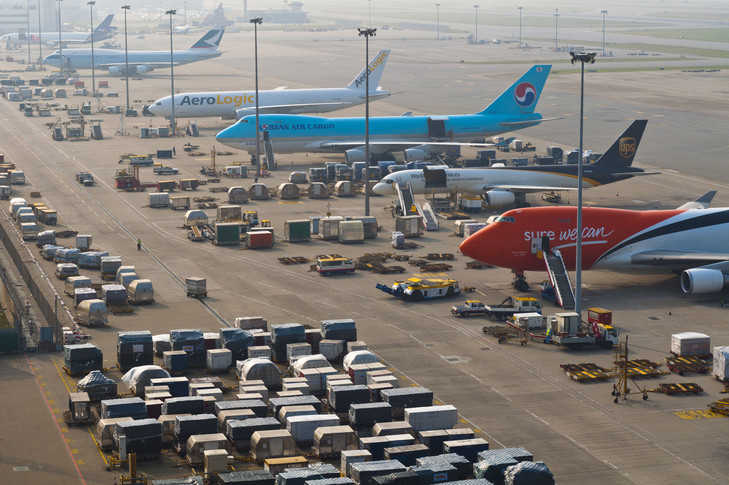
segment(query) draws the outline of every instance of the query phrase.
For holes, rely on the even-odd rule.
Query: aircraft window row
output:
[[[570,219],[559,219],[559,223],[570,223]]]
[[[515,219],[513,216],[509,216],[503,217],[505,216],[500,216],[493,222],[506,222],[515,223]]]

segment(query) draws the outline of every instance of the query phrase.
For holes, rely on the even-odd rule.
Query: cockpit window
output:
[[[515,223],[515,219],[513,216],[509,216],[505,217],[503,216],[499,216],[492,222],[506,222]]]
[[[163,104],[160,102],[156,102],[155,105],[160,106]]]

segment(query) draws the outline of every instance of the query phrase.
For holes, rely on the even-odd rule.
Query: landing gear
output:
[[[514,279],[512,282],[512,286],[518,291],[522,292],[526,292],[530,291],[529,285],[526,279],[526,277],[523,271],[512,271],[514,275]]]

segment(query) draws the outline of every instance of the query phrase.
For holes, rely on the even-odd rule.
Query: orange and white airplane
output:
[[[582,253],[582,269],[604,269],[653,273],[668,272],[681,273],[681,287],[685,293],[694,294],[717,292],[729,288],[729,208],[707,208],[716,192],[712,191],[697,199],[672,210],[656,210],[640,211],[589,207],[583,208]],[[521,275],[524,271],[545,271],[545,264],[541,257],[542,251],[559,251],[569,272],[576,268],[576,207],[559,206],[514,209],[506,212],[462,243],[459,248],[464,255],[495,266],[509,268]]]

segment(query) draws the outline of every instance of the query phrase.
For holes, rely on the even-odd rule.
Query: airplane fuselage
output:
[[[170,51],[128,51],[128,64],[132,67],[138,64],[152,64],[169,67],[170,63]],[[64,59],[63,64],[66,69],[92,69],[92,56],[91,49],[63,49],[63,55]],[[218,57],[222,55],[222,51],[211,49],[189,49],[181,51],[174,51],[173,56],[173,62],[177,65]],[[124,50],[102,49],[94,49],[94,64],[96,69],[105,68],[110,65],[125,65],[125,54]],[[44,63],[54,66],[60,67],[59,51],[57,51],[44,59]]]
[[[370,141],[377,144],[370,146],[371,153],[383,153],[389,151],[388,142],[394,147],[403,142],[418,142],[426,144],[435,140],[466,143],[480,138],[514,130],[504,122],[525,122],[519,128],[538,125],[542,115],[535,113],[508,115],[475,114],[442,116],[406,116],[370,117],[369,122]],[[267,132],[275,153],[328,152],[343,152],[353,144],[364,144],[365,134],[365,117],[333,118],[287,115],[261,115],[259,128],[260,132]],[[255,153],[255,116],[248,116],[222,131],[215,138],[225,145]]]
[[[359,105],[365,102],[364,94],[355,90],[346,88],[319,88],[317,89],[293,89],[259,90],[259,107],[287,105],[292,107],[286,109],[293,114],[302,113],[318,113],[338,110],[346,107]],[[234,119],[238,109],[256,109],[255,90],[243,91],[211,92],[182,93],[175,95],[175,117],[218,117]],[[149,108],[154,115],[171,117],[171,95],[159,100]],[[389,96],[389,92],[370,91],[370,101]],[[301,107],[295,107],[296,104],[301,104]]]
[[[35,32],[27,35],[26,39],[20,40],[18,33],[12,33],[4,35],[0,38],[0,42],[7,42],[13,45],[27,44],[29,42],[37,42],[41,41],[47,44],[49,43],[58,44],[59,34],[56,30],[56,32],[43,32],[39,33]],[[64,44],[82,44],[91,42],[91,34],[82,32],[61,32],[61,42]],[[96,32],[94,35],[94,42],[105,40],[113,36],[113,34],[105,32]]]
[[[585,207],[583,211],[582,250],[582,269],[597,269],[630,270],[644,272],[676,272],[706,264],[708,254],[727,254],[726,241],[729,236],[729,208],[674,210],[635,211],[618,209]],[[576,268],[576,207],[539,207],[510,210],[462,243],[460,249],[465,255],[490,264],[519,271],[544,271],[546,265],[533,248],[533,244],[543,238],[549,238],[549,248],[559,250],[569,271]],[[660,256],[646,257],[646,254],[660,254],[667,258],[673,254],[681,254],[680,258],[673,258],[669,265]],[[696,253],[697,257],[692,259],[691,253]]]

